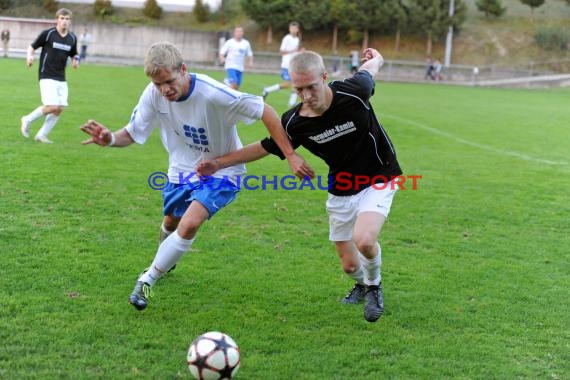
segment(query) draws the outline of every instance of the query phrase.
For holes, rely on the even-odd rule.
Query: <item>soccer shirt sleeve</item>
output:
[[[125,128],[135,142],[139,144],[144,144],[150,136],[156,124],[157,112],[152,100],[152,92],[155,86],[151,83],[147,87],[141,96],[138,103],[133,111],[129,122]]]

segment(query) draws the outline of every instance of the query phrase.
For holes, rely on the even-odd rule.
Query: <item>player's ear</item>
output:
[[[181,67],[180,72],[185,75],[187,72],[187,67],[185,63],[182,63]]]

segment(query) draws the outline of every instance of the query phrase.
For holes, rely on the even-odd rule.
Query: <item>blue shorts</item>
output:
[[[288,69],[282,68],[281,69],[281,78],[285,81],[290,82],[291,80]]]
[[[208,210],[210,219],[215,213],[235,200],[240,190],[228,180],[210,177],[200,182],[180,184],[174,184],[169,182],[166,187],[162,190],[162,195],[164,204],[163,209],[164,215],[172,215],[177,218],[181,218],[192,201],[196,200]]]
[[[243,73],[241,71],[234,69],[226,69],[226,74],[228,83],[235,83],[238,87],[241,85]]]

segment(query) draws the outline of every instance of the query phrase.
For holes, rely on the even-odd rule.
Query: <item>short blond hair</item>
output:
[[[313,73],[319,75],[325,74],[326,70],[324,62],[322,57],[317,53],[313,51],[300,51],[302,52],[295,53],[291,59],[289,66],[289,71],[297,73]]]
[[[150,77],[162,70],[175,71],[180,71],[183,64],[183,59],[180,50],[173,44],[169,42],[158,42],[151,45],[147,52],[144,63],[145,74]]]

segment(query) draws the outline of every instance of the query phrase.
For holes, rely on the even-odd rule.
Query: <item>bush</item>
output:
[[[97,17],[103,17],[114,14],[114,10],[111,3],[111,0],[95,0],[93,7],[94,7],[94,12]]]
[[[10,0],[0,0],[0,10],[5,10],[10,8],[12,4],[12,1]]]
[[[143,12],[144,15],[152,19],[161,19],[163,10],[162,9],[158,4],[156,0],[146,0],[144,5]]]
[[[208,21],[210,17],[211,13],[208,4],[206,4],[201,0],[196,0],[193,10],[193,13],[196,20],[200,23],[204,23]]]
[[[543,27],[539,28],[535,35],[535,40],[538,45],[544,49],[549,50],[559,50],[563,51],[568,50],[570,43],[570,32],[564,29],[560,28],[547,28]]]
[[[43,0],[43,8],[49,12],[54,13],[59,9],[59,3],[55,0]]]

